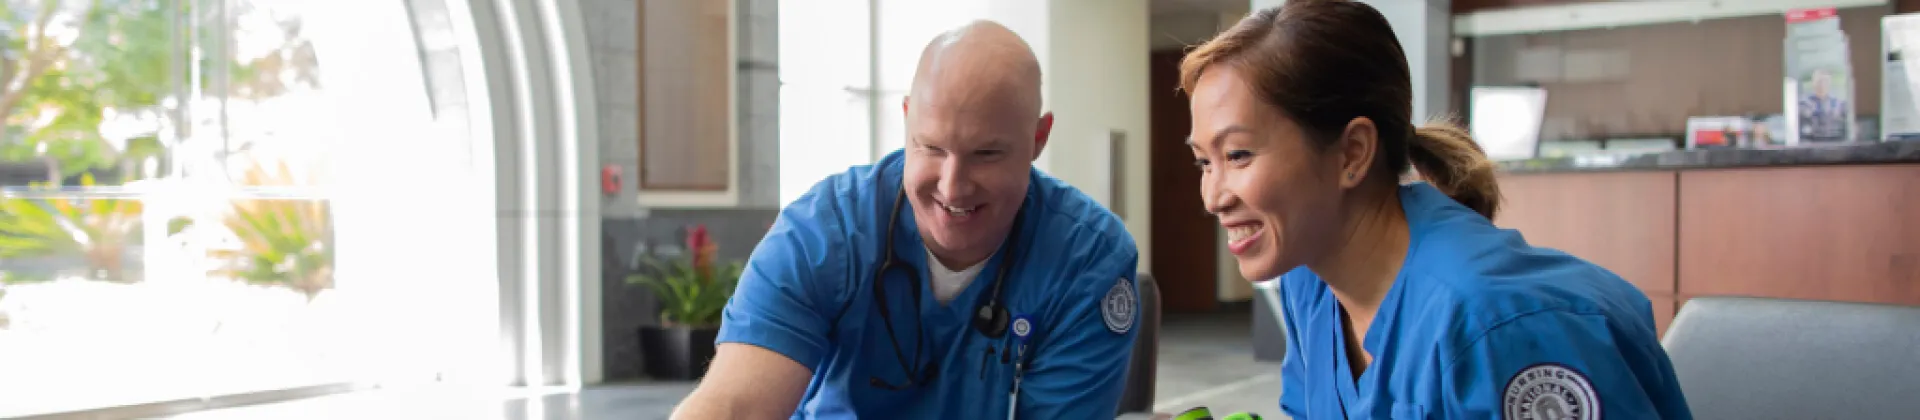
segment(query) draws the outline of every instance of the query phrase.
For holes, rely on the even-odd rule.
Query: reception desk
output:
[[[1505,208],[1494,223],[1520,231],[1531,244],[1560,249],[1606,267],[1639,287],[1652,300],[1659,328],[1664,332],[1675,311],[1692,296],[1735,295],[1920,305],[1920,143],[1911,141],[1809,149],[1681,151],[1642,156],[1615,162],[1588,163],[1572,159],[1543,159],[1505,163],[1501,181]]]
[[[1675,151],[1607,162],[1584,159],[1539,159],[1502,163],[1503,208],[1494,223],[1520,231],[1530,244],[1558,249],[1600,264],[1639,287],[1651,300],[1658,328],[1663,335],[1677,310],[1691,297],[1714,295],[1754,296],[1920,305],[1920,140],[1808,149]],[[1257,359],[1276,360],[1284,355],[1284,339],[1265,293],[1255,293],[1254,348]]]

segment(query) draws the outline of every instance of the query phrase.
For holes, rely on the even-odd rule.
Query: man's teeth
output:
[[[943,205],[940,206],[952,215],[957,216],[963,216],[968,215],[978,209],[978,206],[964,207],[958,207]]]
[[[1260,228],[1256,226],[1235,226],[1227,229],[1230,242],[1236,242],[1251,236],[1260,231]]]

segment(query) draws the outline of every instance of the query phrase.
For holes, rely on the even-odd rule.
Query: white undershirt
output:
[[[949,303],[973,281],[986,264],[985,260],[963,270],[957,271],[950,270],[929,251],[927,258],[933,292],[937,301],[944,305]]]

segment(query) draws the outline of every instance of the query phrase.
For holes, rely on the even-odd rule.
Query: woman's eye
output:
[[[1234,161],[1236,162],[1241,161],[1252,156],[1250,152],[1242,150],[1237,150],[1228,153],[1227,157],[1230,161]]]
[[[1195,167],[1205,170],[1210,163],[1207,159],[1196,159],[1194,162]]]

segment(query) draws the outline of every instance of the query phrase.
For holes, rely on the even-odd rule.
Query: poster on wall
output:
[[[1794,10],[1787,12],[1788,36],[1785,42],[1785,57],[1784,106],[1788,117],[1789,144],[1802,145],[1824,143],[1842,143],[1854,140],[1855,127],[1854,76],[1849,59],[1849,38],[1840,28],[1836,10],[1832,8]]]
[[[1920,104],[1915,101],[1920,98],[1920,82],[1920,58],[1908,59],[1907,55],[1914,54],[1920,57],[1920,14],[1889,15],[1882,19],[1882,74],[1880,127],[1882,134],[1881,139],[1890,141],[1920,138]]]

